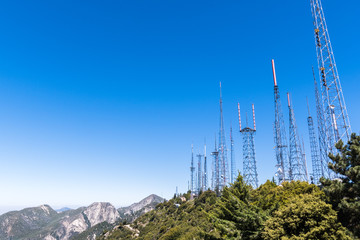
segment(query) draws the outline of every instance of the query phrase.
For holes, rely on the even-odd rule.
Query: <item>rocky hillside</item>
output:
[[[166,200],[154,194],[152,194],[144,199],[137,203],[135,203],[127,207],[119,208],[118,210],[122,219],[127,220],[125,221],[131,222],[140,216],[154,209],[155,209],[156,205],[165,201]]]
[[[317,186],[299,181],[285,182],[279,186],[272,182],[268,181],[255,190],[246,184],[240,175],[232,185],[223,189],[220,196],[209,190],[204,192],[194,199],[190,199],[190,192],[179,197],[157,205],[155,210],[148,212],[131,223],[121,223],[109,231],[99,236],[99,240],[135,239],[139,240],[152,239],[166,240],[173,239],[191,239],[195,240],[206,239],[218,240],[225,239],[250,239],[254,240],[291,239],[319,239],[324,240],[328,239],[347,240],[351,239],[347,230],[338,222],[336,213],[326,201],[325,195]]]
[[[94,203],[79,212],[74,213],[73,211],[67,211],[70,212],[60,219],[57,223],[47,229],[49,230],[44,239],[50,240],[65,239],[63,240],[69,239],[100,223],[105,222],[112,224],[117,220],[121,218],[115,207],[108,203]]]
[[[50,206],[46,205],[42,205],[42,206],[24,209],[20,211],[14,211],[6,213],[0,216],[0,239],[7,239],[10,237],[14,237],[18,238],[25,237],[26,234],[30,232],[35,231],[44,227],[53,219],[58,215],[56,211],[53,210]]]
[[[121,222],[132,222],[140,216],[154,209],[160,203],[164,202],[165,199],[153,194],[138,202],[131,205],[127,207],[119,208],[118,211],[120,215],[120,220],[112,224],[107,222],[103,222],[92,227],[80,234],[70,239],[72,240],[95,240],[97,236],[100,236],[104,231],[113,229],[115,226]]]
[[[89,240],[94,239],[107,229],[111,229],[117,224],[124,221],[131,221],[143,214],[155,208],[156,205],[165,200],[155,195],[150,196],[128,207],[117,210],[114,206],[109,203],[101,202],[94,203],[87,207],[83,207],[76,209],[67,209],[64,211],[56,211],[47,205],[31,208],[27,208],[20,211],[15,211],[9,212],[0,216],[0,240],[37,240],[41,239],[48,240],[69,240],[85,239]]]
[[[115,223],[116,220],[120,219],[120,215],[115,207],[108,203],[93,203],[92,205],[74,210],[70,210],[58,213],[49,206],[45,205],[33,208],[29,208],[19,211],[15,211],[4,214],[0,216],[0,240],[12,238],[13,239],[44,239],[49,240],[62,239],[66,240],[102,222]]]

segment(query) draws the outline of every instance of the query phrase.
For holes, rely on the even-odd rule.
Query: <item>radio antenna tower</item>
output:
[[[195,182],[194,175],[195,171],[194,162],[193,144],[191,146],[192,151],[191,149],[191,164],[190,168],[191,178],[191,185],[190,187],[191,193],[194,193],[195,189]]]
[[[220,190],[221,190],[227,185],[228,181],[228,173],[227,152],[224,127],[223,114],[222,101],[221,82],[220,83],[220,121],[219,140],[219,148],[218,153],[219,151],[220,175]]]
[[[205,192],[208,188],[208,184],[207,169],[207,163],[206,148],[206,142],[204,145],[204,166],[203,187],[203,188]]]
[[[274,60],[272,60],[272,67],[274,83],[274,90],[275,112],[274,132],[275,148],[277,164],[276,166],[277,170],[276,175],[278,179],[278,183],[280,184],[284,181],[288,181],[292,179],[292,177],[289,166],[288,149],[286,143],[287,143],[286,136],[285,126],[283,116],[281,105],[279,90],[276,77]]]
[[[318,126],[318,134],[319,146],[320,156],[319,154],[320,161],[322,165],[322,175],[320,176],[331,178],[331,172],[329,168],[328,169],[327,164],[329,160],[328,155],[329,151],[328,148],[327,133],[325,130],[325,126],[324,113],[323,106],[321,102],[321,98],[319,92],[319,90],[315,75],[314,68],[312,68],[314,80],[315,97],[316,101],[317,120]]]
[[[202,167],[202,156],[204,155],[198,154],[197,153],[198,161],[198,165],[197,182],[197,193],[198,195],[202,192],[203,188],[202,190],[203,185],[202,178],[203,180]]]
[[[290,101],[290,96],[288,92],[287,94],[289,113],[289,142],[290,154],[289,158],[290,164],[290,170],[292,178],[290,179],[293,180],[308,181],[307,171],[306,166],[306,162],[299,138],[298,133],[294,111]]]
[[[230,182],[233,183],[234,183],[234,182],[236,178],[236,165],[234,155],[234,143],[232,133],[232,125],[230,128],[230,142],[231,146],[230,151],[231,151],[230,155],[231,159],[231,178]]]
[[[213,157],[213,166],[212,181],[213,189],[219,196],[220,184],[220,180],[219,163],[219,154],[216,142],[216,133],[215,135],[215,150],[211,154]]]
[[[256,164],[255,151],[255,147],[254,138],[256,131],[255,115],[254,104],[252,104],[253,122],[253,128],[248,127],[247,115],[246,118],[246,127],[244,128],[241,127],[240,104],[238,103],[239,126],[240,132],[243,136],[243,169],[244,181],[248,184],[252,186],[253,188],[257,188],[258,186],[258,177]]]
[[[322,102],[324,113],[323,117],[324,119],[324,130],[326,134],[326,141],[327,149],[326,156],[329,152],[335,154],[337,151],[334,146],[340,139],[345,143],[350,139],[351,131],[350,121],[348,115],[342,90],[334,56],[322,6],[321,0],[310,0],[313,19],[315,40],[319,73],[320,79]]]
[[[308,124],[309,137],[310,143],[311,152],[312,166],[313,173],[312,174],[312,183],[317,184],[319,183],[319,179],[323,176],[324,176],[323,170],[323,166],[320,155],[318,151],[318,146],[315,131],[313,119],[310,113],[309,104],[307,99],[308,116],[307,120]]]

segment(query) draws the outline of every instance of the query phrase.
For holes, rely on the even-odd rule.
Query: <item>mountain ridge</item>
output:
[[[109,202],[95,202],[86,207],[80,207],[76,209],[66,209],[58,212],[46,204],[35,207],[31,207],[16,211],[10,211],[0,215],[0,240],[16,239],[21,240],[36,240],[40,239],[49,240],[63,240],[76,239],[77,235],[87,236],[83,239],[95,239],[98,232],[104,228],[108,228],[119,222],[126,220],[132,220],[144,212],[151,210],[153,205],[157,205],[157,202],[162,198],[153,194],[125,208],[129,210],[129,214],[126,214],[126,218],[122,217],[118,209]],[[87,229],[92,232],[92,236],[86,234]],[[142,205],[145,209],[142,210]]]

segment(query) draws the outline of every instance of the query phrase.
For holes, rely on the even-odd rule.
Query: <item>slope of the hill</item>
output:
[[[164,202],[164,199],[154,194],[152,194],[147,197],[143,199],[139,202],[133,204],[127,207],[119,208],[118,211],[120,215],[116,222],[102,222],[89,228],[78,235],[71,238],[71,240],[95,240],[97,236],[101,235],[105,231],[113,228],[120,222],[131,222],[140,216],[156,208],[154,207],[161,202]]]
[[[153,210],[135,220],[132,224],[119,224],[112,230],[103,234],[99,239],[103,240],[126,239],[137,239],[141,240],[154,239],[261,239],[279,239],[283,236],[287,239],[308,239],[350,239],[345,228],[337,220],[336,213],[329,204],[324,202],[325,196],[317,186],[303,182],[286,182],[279,186],[269,181],[254,190],[245,184],[241,175],[231,187],[225,187],[219,198],[213,191],[206,191],[192,201],[189,194],[182,195],[186,198],[176,198],[160,204]]]

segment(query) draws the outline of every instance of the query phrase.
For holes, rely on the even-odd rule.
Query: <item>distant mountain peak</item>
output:
[[[50,214],[51,209],[53,212],[54,210],[48,205],[44,204],[39,206],[42,210],[48,214]]]
[[[118,221],[123,220],[131,221],[135,219],[139,216],[155,208],[157,204],[164,201],[164,199],[154,194],[152,194],[137,203],[125,208],[120,208],[118,211],[110,202],[95,202],[87,207],[81,207],[76,209],[62,208],[56,211],[46,204],[41,205],[37,207],[26,208],[19,211],[13,211],[0,215],[0,239],[31,239],[55,240],[58,239],[65,240],[74,239],[78,236],[87,236],[87,239],[93,239],[103,232],[104,228],[114,226]]]
[[[132,221],[141,215],[150,211],[154,209],[156,205],[164,201],[165,199],[158,196],[159,195],[151,194],[137,203],[135,203],[127,207],[123,207],[118,209],[119,212],[121,217],[126,219],[130,221]]]

